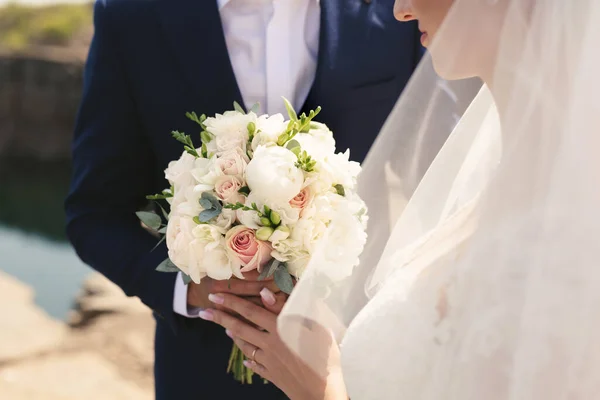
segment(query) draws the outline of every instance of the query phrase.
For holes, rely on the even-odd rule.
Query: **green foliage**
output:
[[[92,28],[92,19],[93,9],[91,1],[89,4],[61,4],[36,7],[12,3],[0,8],[0,46],[14,50],[18,50],[34,45],[68,46],[75,36],[84,32],[88,28]]]

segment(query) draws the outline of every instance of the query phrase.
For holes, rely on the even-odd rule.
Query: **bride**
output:
[[[212,319],[225,327],[250,360],[247,366],[281,388],[291,399],[442,399],[447,400],[546,399],[595,399],[600,391],[600,250],[600,162],[597,156],[600,146],[600,2],[596,0],[396,0],[395,15],[402,21],[417,19],[430,57],[425,59],[388,120],[366,160],[358,185],[370,211],[369,240],[359,265],[343,281],[332,280],[316,255],[277,319],[273,297],[265,294],[269,307],[262,309],[234,296],[213,293],[210,299],[243,316],[244,321],[214,309]],[[473,76],[485,83],[473,101],[471,94]],[[446,117],[454,111],[461,120],[451,124]],[[472,101],[463,114],[459,105]],[[327,235],[321,241],[322,250],[327,249]],[[438,144],[448,137],[440,152]]]

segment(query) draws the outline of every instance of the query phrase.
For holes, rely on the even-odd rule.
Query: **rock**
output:
[[[0,365],[18,359],[29,357],[33,355],[52,351],[62,344],[65,338],[67,330],[65,325],[50,318],[34,304],[34,293],[30,288],[0,271],[0,313],[1,317],[0,322]]]
[[[100,356],[91,352],[84,352],[72,354],[58,354],[25,362],[0,370],[0,398],[13,400],[22,399],[32,400],[36,399],[45,400],[78,400],[82,399],[91,400],[148,400],[152,398],[152,387],[140,388],[122,378],[115,367]]]
[[[125,296],[120,289],[99,275],[95,275],[85,283],[72,319],[76,322],[71,326],[50,318],[33,303],[34,292],[30,288],[0,271],[0,312],[3,317],[0,321],[0,399],[21,400],[98,400],[111,399],[144,400],[153,398],[153,357],[154,321],[150,312],[139,300]]]

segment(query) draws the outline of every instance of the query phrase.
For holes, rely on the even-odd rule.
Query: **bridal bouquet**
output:
[[[254,111],[246,112],[235,103],[234,110],[208,117],[187,112],[186,117],[198,123],[202,146],[196,149],[189,135],[176,131],[172,132],[173,137],[183,144],[184,150],[180,158],[170,163],[164,174],[171,186],[159,194],[148,196],[148,199],[157,201],[164,218],[153,212],[141,211],[136,214],[146,226],[156,231],[166,242],[169,256],[156,269],[165,272],[182,272],[184,281],[198,283],[206,276],[216,280],[226,280],[233,277],[244,279],[243,272],[259,270],[261,279],[273,277],[279,288],[288,294],[292,291],[295,279],[299,279],[324,235],[329,236],[324,257],[331,279],[342,279],[352,272],[340,269],[339,265],[356,265],[366,240],[366,207],[355,191],[356,178],[360,170],[359,164],[349,160],[349,152],[336,153],[333,135],[326,125],[313,121],[321,109],[299,116],[284,98],[289,117],[287,122],[282,115],[257,115]],[[243,366],[244,354],[234,345],[228,368],[240,382],[251,382],[253,372]],[[160,200],[166,200],[168,205],[162,206]]]

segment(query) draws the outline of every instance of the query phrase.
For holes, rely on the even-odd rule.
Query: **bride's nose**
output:
[[[402,22],[406,22],[411,21],[416,19],[412,11],[411,0],[396,0],[394,6],[394,15],[397,20]]]

